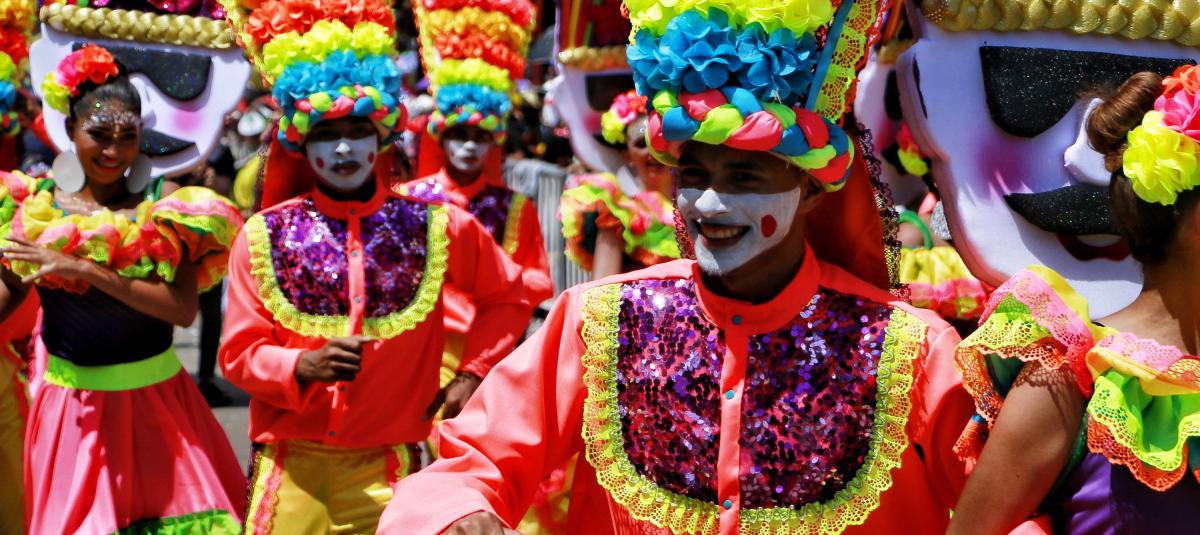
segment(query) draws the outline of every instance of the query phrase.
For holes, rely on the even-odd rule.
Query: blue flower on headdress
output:
[[[803,98],[812,82],[813,70],[818,59],[816,40],[808,33],[797,39],[794,33],[786,29],[777,29],[768,36],[760,24],[753,24],[737,37],[737,51],[744,67],[737,74],[739,84],[760,99],[792,104]]]
[[[15,86],[13,84],[6,81],[0,81],[0,113],[11,109],[15,104],[17,93]]]
[[[670,21],[663,36],[657,40],[649,30],[640,30],[627,53],[627,58],[642,94],[653,94],[663,89],[679,92],[697,93],[724,86],[743,65],[736,47],[735,33],[725,12],[712,8],[707,17],[696,11],[688,11]]]
[[[383,95],[397,95],[400,89],[400,78],[399,69],[389,57],[378,55],[370,55],[360,58],[351,51],[338,51],[331,54],[321,63],[305,62],[297,62],[289,65],[277,79],[272,93],[283,110],[290,112],[293,108],[295,101],[304,99],[317,92],[334,91],[342,87],[356,85],[373,87]],[[387,104],[394,107],[394,100],[389,98]]]
[[[437,109],[447,115],[461,109],[477,111],[484,115],[493,115],[504,117],[510,112],[512,106],[510,97],[505,93],[493,90],[484,86],[469,84],[456,84],[441,87],[437,90],[435,104]]]

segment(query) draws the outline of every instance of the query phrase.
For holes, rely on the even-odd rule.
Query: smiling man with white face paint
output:
[[[400,483],[382,522],[380,533],[499,534],[516,525],[547,470],[578,453],[569,533],[936,533],[944,531],[964,470],[942,430],[966,423],[972,406],[952,370],[957,333],[933,314],[893,299],[886,225],[864,155],[868,151],[840,123],[879,3],[869,1],[785,0],[693,1],[626,0],[634,36],[627,54],[640,95],[650,100],[646,143],[658,160],[677,169],[679,220],[687,228],[681,249],[696,256],[594,281],[561,294],[540,332],[501,363],[462,414],[440,426],[439,461]],[[763,46],[760,62],[689,62],[696,45],[724,38],[736,43],[743,58]]]

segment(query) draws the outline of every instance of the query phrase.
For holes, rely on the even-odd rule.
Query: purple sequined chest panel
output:
[[[871,440],[877,390],[876,375],[891,307],[853,296],[822,290],[799,316],[780,331],[751,337],[743,401],[740,471],[744,507],[790,507],[829,500],[851,480],[861,468]]]
[[[622,296],[617,372],[618,410],[621,417],[626,453],[639,473],[666,489],[699,499],[715,501],[717,486],[716,465],[720,419],[719,390],[724,344],[720,331],[702,316],[692,282],[685,280],[648,280],[625,285]]]
[[[270,234],[271,252],[277,282],[284,296],[302,313],[327,316],[349,314],[349,301],[347,288],[348,265],[344,247],[347,234],[346,222],[328,217],[318,211],[309,198],[299,203],[265,212],[263,216]]]
[[[480,193],[470,200],[467,210],[476,217],[497,243],[504,243],[506,225],[514,192],[506,188],[491,186],[486,186]]]
[[[750,337],[742,402],[740,480],[743,508],[792,507],[829,500],[860,470],[871,441],[876,395],[876,373],[890,312],[889,306],[822,289],[800,315],[779,331]],[[626,453],[637,471],[664,489],[714,503],[717,495],[716,463],[718,455],[720,419],[720,374],[726,349],[724,335],[701,314],[692,281],[639,281],[624,286],[620,322],[618,374],[618,405],[622,421]]]
[[[380,317],[401,311],[411,303],[423,278],[426,265],[429,205],[422,203],[390,198],[379,210],[362,221],[362,238],[364,253],[365,288],[368,302],[365,311],[367,317]]]
[[[347,222],[330,217],[318,211],[309,198],[299,203],[263,213],[271,238],[272,260],[280,290],[301,313],[328,316],[349,314],[348,265],[345,248],[347,237]],[[366,298],[365,313],[367,317],[379,317],[402,310],[412,301],[424,273],[427,233],[428,205],[418,202],[390,198],[378,211],[361,221]]]

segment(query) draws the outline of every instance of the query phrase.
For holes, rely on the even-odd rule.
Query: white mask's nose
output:
[[[343,139],[339,141],[334,150],[334,154],[340,156],[345,156],[351,154],[352,149],[348,142]]]
[[[137,92],[141,102],[141,117],[143,124],[148,127],[153,126],[156,115],[154,111],[156,103],[153,93],[148,87],[149,82],[141,75],[130,76],[130,82]]]
[[[1103,155],[1092,148],[1089,143],[1086,130],[1088,119],[1097,106],[1103,102],[1101,99],[1096,98],[1087,103],[1087,110],[1083,113],[1075,142],[1064,151],[1064,165],[1075,181],[1079,183],[1105,187],[1111,182],[1111,173],[1106,169]]]

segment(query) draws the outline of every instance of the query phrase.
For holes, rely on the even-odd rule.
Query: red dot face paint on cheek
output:
[[[774,235],[777,230],[778,224],[775,218],[770,215],[765,215],[761,221],[761,231],[763,236],[768,238]]]
[[[367,159],[369,163],[374,163],[375,159],[376,156],[374,152],[370,152],[372,153],[369,153]]]
[[[316,164],[318,168],[323,169],[325,168],[325,164],[324,160],[318,157],[317,159],[316,157]]]

